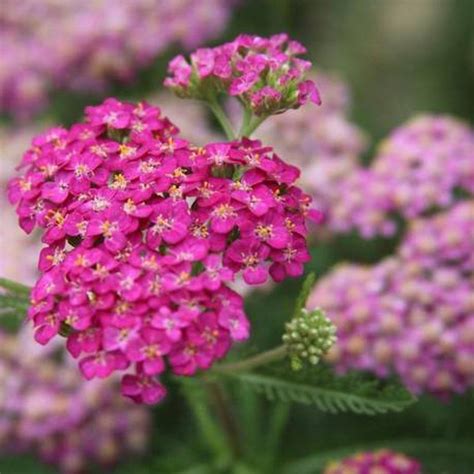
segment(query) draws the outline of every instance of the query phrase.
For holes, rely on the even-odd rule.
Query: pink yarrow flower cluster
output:
[[[323,306],[338,329],[338,341],[328,355],[328,360],[341,372],[353,369],[370,371],[383,378],[395,372],[411,391],[417,394],[427,392],[444,399],[455,393],[463,393],[474,385],[474,283],[472,276],[474,269],[474,220],[474,201],[459,204],[448,211],[430,218],[415,220],[396,254],[373,266],[343,265],[318,283],[308,301],[308,307]]]
[[[423,115],[413,119],[393,131],[389,137],[381,143],[379,150],[371,166],[366,169],[361,168],[343,180],[338,187],[338,193],[334,195],[328,214],[328,226],[336,232],[345,232],[354,228],[367,238],[371,238],[377,235],[393,236],[397,229],[396,215],[408,220],[425,214],[435,209],[449,208],[455,200],[458,191],[470,194],[474,193],[474,131],[467,124],[448,116]]]
[[[158,378],[168,365],[174,374],[187,375],[206,369],[226,354],[233,342],[247,339],[249,330],[241,296],[229,288],[228,284],[239,272],[249,285],[264,283],[270,276],[277,281],[302,274],[304,262],[310,260],[306,245],[306,217],[319,218],[319,213],[309,209],[311,199],[293,184],[299,175],[298,169],[283,162],[270,148],[250,139],[195,147],[178,136],[176,127],[155,108],[144,103],[132,104],[109,99],[101,105],[86,108],[86,121],[68,129],[54,128],[34,139],[20,166],[22,174],[9,183],[9,198],[16,205],[21,227],[29,233],[37,226],[45,230],[42,239],[46,245],[39,257],[40,277],[33,290],[29,317],[36,329],[35,339],[44,345],[60,332],[67,335],[67,346],[86,378],[105,378],[115,371],[127,371],[122,379],[122,393],[138,402],[157,403],[166,393]]]
[[[249,35],[241,35],[231,42],[212,48],[201,48],[192,53],[189,62],[181,54],[170,61],[169,70],[170,75],[164,83],[180,96],[208,100],[215,100],[215,91],[224,92],[239,99],[246,108],[250,109],[257,115],[267,115],[279,113],[292,108],[297,108],[309,101],[319,105],[321,102],[318,90],[312,80],[305,80],[305,74],[311,67],[311,63],[298,57],[306,52],[306,48],[298,42],[290,39],[287,34],[279,34],[266,38]]]
[[[54,465],[62,474],[75,474],[91,472],[100,465],[102,472],[109,472],[118,461],[144,451],[149,433],[149,414],[143,406],[138,406],[120,396],[116,391],[117,380],[85,382],[74,369],[67,357],[58,359],[57,346],[49,349],[35,347],[33,351],[26,341],[31,336],[23,331],[16,335],[0,332],[0,454],[9,455],[13,453],[34,453],[43,461]]]
[[[237,1],[231,0],[103,0],[80,2],[74,0],[2,0],[0,12],[0,42],[2,49],[0,64],[0,113],[7,113],[17,118],[29,118],[47,106],[49,91],[58,87],[89,92],[104,90],[111,81],[130,81],[135,77],[138,70],[150,64],[159,55],[176,44],[187,49],[194,48],[219,35],[225,28]]]
[[[354,455],[338,461],[330,462],[326,467],[323,474],[417,474],[422,474],[421,466],[419,462],[403,454],[386,449],[381,449],[373,452],[361,452]]]

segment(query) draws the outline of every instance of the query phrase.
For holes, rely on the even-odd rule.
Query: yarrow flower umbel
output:
[[[397,254],[371,267],[352,265],[341,266],[318,283],[308,301],[308,308],[321,304],[338,328],[338,342],[328,354],[328,359],[340,371],[344,372],[350,369],[367,370],[384,377],[395,372],[413,393],[429,392],[446,399],[453,393],[462,393],[474,385],[474,282],[472,278],[474,267],[474,246],[472,238],[474,234],[474,201],[459,203],[449,211],[430,218],[416,220],[403,241]]]
[[[134,453],[141,453],[146,446],[149,433],[149,414],[143,406],[137,406],[117,394],[115,380],[86,382],[81,378],[64,353],[58,358],[57,346],[46,349],[25,344],[30,336],[25,330],[13,336],[0,330],[0,453],[5,456],[14,453],[36,453],[44,461],[55,465],[61,474],[73,474],[90,472],[93,467],[100,466],[103,471],[110,472],[111,467],[121,459],[125,459]]]
[[[0,114],[8,113],[18,118],[29,118],[47,105],[50,89],[57,87],[86,91],[103,91],[110,81],[129,81],[134,78],[138,70],[150,64],[155,58],[173,45],[179,45],[188,49],[196,47],[209,39],[215,38],[224,30],[233,9],[239,2],[234,0],[123,0],[99,0],[80,2],[73,0],[24,0],[20,2],[13,0],[3,0],[0,12],[0,43],[2,47],[2,56],[0,66]]]
[[[421,474],[421,467],[419,462],[409,457],[404,454],[395,452],[387,449],[382,449],[372,452],[361,452],[340,461],[332,462],[326,466],[323,474],[416,474]]]
[[[21,164],[22,175],[9,182],[9,198],[16,205],[21,227],[29,233],[37,226],[45,230],[42,239],[46,245],[39,257],[39,268],[42,273],[33,290],[29,317],[36,329],[35,339],[44,345],[59,332],[67,335],[67,347],[73,356],[80,359],[79,365],[86,378],[105,378],[115,371],[127,371],[122,380],[122,393],[139,402],[156,403],[164,396],[165,390],[156,377],[168,366],[177,375],[191,375],[200,369],[207,369],[226,354],[233,342],[247,339],[249,330],[241,296],[227,286],[238,272],[249,285],[264,283],[270,275],[276,281],[303,274],[303,263],[310,259],[306,246],[306,217],[319,218],[319,213],[309,209],[311,199],[293,184],[299,175],[298,169],[287,164],[260,142],[247,139],[196,147],[177,136],[177,128],[156,109],[144,103],[132,104],[109,99],[101,105],[86,108],[86,121],[72,126],[69,130],[58,127],[36,137]]]
[[[290,40],[286,34],[279,34],[266,38],[249,35],[240,35],[234,40],[214,48],[201,48],[192,53],[189,62],[180,54],[169,63],[169,76],[164,83],[180,96],[212,101],[216,99],[216,93],[225,93],[239,98],[243,105],[257,115],[264,116],[280,113],[293,108],[297,108],[309,101],[321,104],[319,93],[313,81],[304,79],[305,74],[311,67],[311,63],[297,57],[307,51],[298,41]]]

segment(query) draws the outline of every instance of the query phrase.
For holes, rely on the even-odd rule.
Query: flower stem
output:
[[[226,459],[229,460],[231,455],[230,451],[226,445],[223,433],[216,421],[209,410],[207,393],[199,387],[194,386],[186,381],[182,383],[182,392],[186,398],[189,405],[193,413],[202,436],[206,441],[209,448],[213,453],[218,464],[226,464]]]
[[[245,106],[244,110],[242,122],[241,127],[239,133],[239,137],[241,138],[245,135],[245,131],[249,126],[252,119],[252,112],[250,108],[246,107]]]
[[[219,103],[216,98],[211,98],[207,103],[221,126],[226,135],[229,140],[235,140],[236,136],[232,126],[226,114]]]
[[[244,360],[233,363],[223,364],[215,367],[213,371],[217,373],[226,373],[246,371],[269,363],[284,358],[287,354],[286,347],[282,345],[273,349],[266,351]]]
[[[257,116],[253,117],[249,122],[246,127],[242,127],[242,129],[240,135],[243,137],[250,137],[251,134],[269,117],[265,115],[264,115],[259,117]]]
[[[227,395],[221,383],[217,381],[206,378],[204,380],[205,386],[209,396],[209,399],[214,406],[222,427],[227,436],[228,444],[234,458],[237,459],[241,456],[241,451],[239,431],[234,415],[229,405]]]

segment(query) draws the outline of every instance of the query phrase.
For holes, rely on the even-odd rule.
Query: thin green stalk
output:
[[[182,383],[183,390],[182,391],[191,409],[203,438],[215,456],[217,463],[223,463],[231,457],[231,453],[229,447],[227,446],[226,439],[216,421],[210,412],[206,395],[202,388],[196,384],[190,384],[187,380]]]
[[[233,127],[226,114],[217,100],[218,99],[214,99],[207,101],[207,103],[221,126],[226,135],[229,140],[235,140],[236,136]]]
[[[241,138],[246,135],[244,133],[249,126],[252,119],[252,112],[250,108],[245,107],[244,110],[242,122],[241,127],[239,133],[239,137]]]
[[[264,116],[257,117],[259,116],[254,117],[250,121],[245,128],[241,130],[241,136],[250,137],[253,132],[269,117],[265,115]]]
[[[210,379],[204,378],[205,386],[211,402],[214,406],[221,425],[227,436],[228,443],[234,459],[238,459],[241,455],[241,449],[239,431],[235,417],[230,406],[229,405],[227,395],[221,383]]]
[[[281,443],[282,434],[287,424],[290,411],[290,404],[283,402],[274,405],[269,422],[267,434],[268,433],[265,445],[264,468],[263,467],[264,472],[271,472],[277,463],[278,457],[278,450]]]
[[[233,373],[237,372],[248,371],[255,368],[283,358],[287,355],[286,347],[282,345],[273,349],[266,351],[244,360],[233,363],[223,364],[216,366],[212,371],[216,373]]]

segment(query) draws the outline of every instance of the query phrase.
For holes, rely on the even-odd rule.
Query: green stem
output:
[[[264,472],[271,472],[278,463],[278,450],[281,443],[282,434],[287,424],[290,411],[290,403],[283,403],[275,404],[270,418],[265,446],[264,467]]]
[[[214,453],[217,463],[225,462],[224,458],[230,458],[230,452],[225,442],[225,438],[219,426],[210,412],[206,395],[203,391],[201,387],[191,384],[186,381],[182,381],[182,391],[193,413],[202,436],[207,443],[210,449]]]
[[[220,423],[227,436],[228,443],[234,459],[239,459],[241,452],[239,430],[234,415],[229,405],[227,395],[221,383],[216,381],[205,378],[204,379],[209,398],[215,407],[218,418],[219,416]]]
[[[245,131],[249,126],[252,119],[252,112],[250,108],[245,107],[244,110],[242,122],[241,127],[239,133],[239,138],[243,138]]]
[[[0,287],[1,287],[13,293],[27,297],[29,297],[29,296],[31,290],[32,289],[24,285],[5,278],[0,278]]]
[[[240,135],[243,137],[250,137],[253,132],[269,117],[265,115],[264,116],[257,117],[259,116],[252,117],[254,118],[247,124],[247,126],[242,129]]]
[[[251,370],[255,368],[283,358],[287,355],[286,346],[282,345],[273,349],[266,351],[244,360],[233,363],[223,364],[216,366],[213,370],[213,372],[220,373],[231,373]]]
[[[206,101],[221,126],[226,135],[229,140],[235,140],[236,136],[233,127],[226,114],[219,103],[216,98]]]

